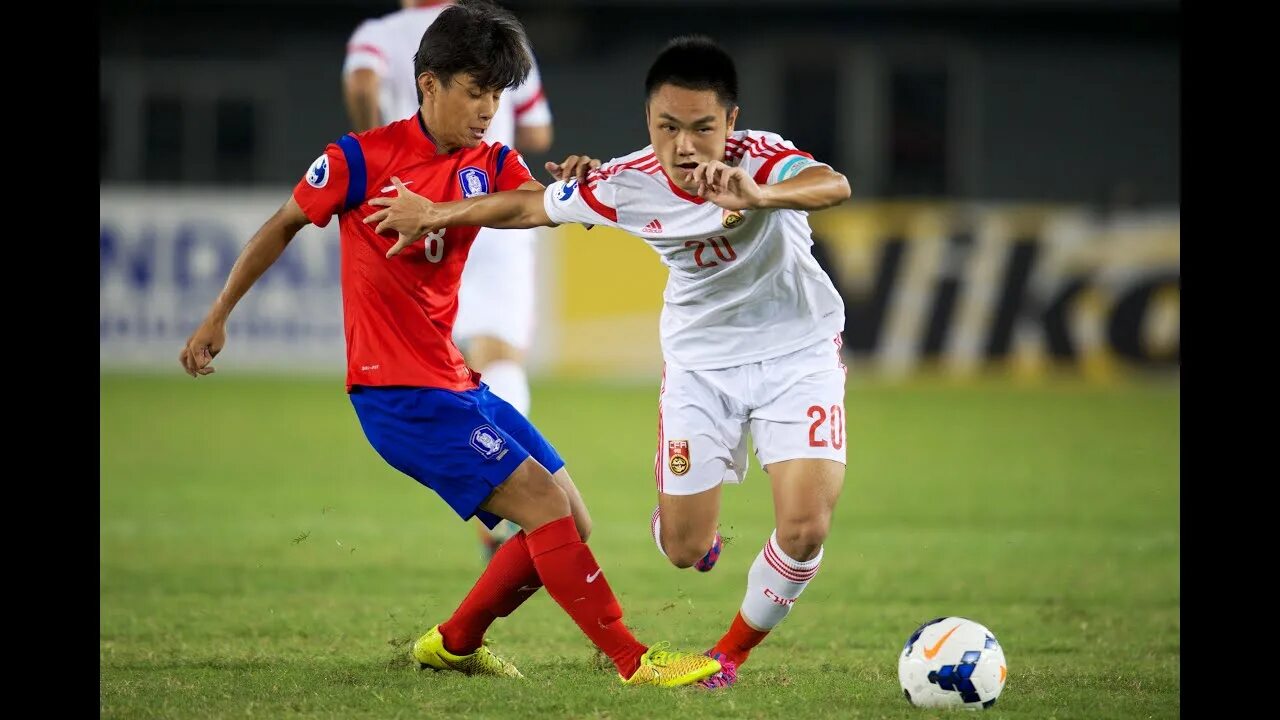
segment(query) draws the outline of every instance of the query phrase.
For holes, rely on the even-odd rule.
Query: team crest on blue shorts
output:
[[[487,459],[500,459],[506,454],[505,441],[490,425],[482,425],[473,431],[470,438],[470,444],[474,449]]]
[[[475,196],[487,194],[489,191],[489,180],[485,171],[475,167],[466,167],[459,171],[458,174],[462,192],[465,198],[470,198]]]

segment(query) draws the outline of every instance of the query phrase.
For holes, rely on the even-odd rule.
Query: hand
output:
[[[390,178],[397,192],[396,197],[382,196],[371,198],[367,204],[384,208],[364,218],[363,222],[367,224],[378,223],[374,231],[381,235],[388,231],[395,231],[398,235],[398,241],[386,254],[387,259],[393,257],[428,233],[438,229],[442,224],[442,213],[436,204],[426,198],[407,189],[398,177],[394,176]]]
[[[562,163],[546,162],[544,167],[556,181],[567,181],[571,178],[576,178],[581,182],[585,182],[588,174],[592,171],[597,169],[602,165],[600,161],[584,155],[571,155]]]
[[[701,163],[686,176],[686,180],[697,183],[697,195],[706,199],[727,210],[737,210],[760,208],[763,198],[763,190],[742,167],[730,167],[719,160],[705,163]]]
[[[179,360],[185,371],[193,378],[214,373],[216,369],[210,364],[226,343],[225,322],[217,320],[205,319],[189,339],[180,353]]]

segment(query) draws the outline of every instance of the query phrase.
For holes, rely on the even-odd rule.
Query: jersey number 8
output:
[[[439,263],[443,257],[444,251],[444,239],[446,232],[445,228],[427,234],[425,237],[425,253],[427,260],[433,263]]]

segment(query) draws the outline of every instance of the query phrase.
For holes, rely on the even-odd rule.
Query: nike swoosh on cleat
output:
[[[931,647],[925,647],[923,652],[926,659],[933,659],[940,651],[942,646],[947,640],[961,625],[957,625],[941,637],[941,638],[936,644]]]
[[[586,576],[586,583],[592,583],[601,573],[603,569],[597,569],[595,572]]]
[[[447,667],[447,668],[462,671],[462,669],[456,664],[452,662],[442,654],[438,652],[433,653],[434,657]]]

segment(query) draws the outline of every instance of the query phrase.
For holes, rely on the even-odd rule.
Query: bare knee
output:
[[[829,516],[794,519],[780,524],[776,531],[779,546],[787,556],[799,561],[806,561],[816,557],[829,533],[830,523]]]
[[[587,542],[592,529],[592,522],[590,518],[585,512],[581,513],[574,512],[574,520],[580,537],[583,542]]]
[[[714,533],[709,537],[703,538],[688,534],[680,534],[669,532],[664,524],[663,529],[663,549],[669,561],[677,568],[686,568],[694,566],[708,551],[714,541]]]
[[[531,521],[533,527],[522,526],[527,530],[531,530],[542,525],[570,514],[570,503],[565,491],[552,481],[547,474],[545,478],[534,482],[529,496],[529,511],[539,519]]]
[[[692,567],[706,552],[698,553],[686,547],[681,547],[667,550],[667,557],[670,563],[680,569]]]
[[[547,523],[571,514],[571,505],[568,494],[541,465],[530,457],[495,490],[481,507],[494,514],[511,520],[527,531],[531,531]]]
[[[552,475],[552,480],[564,491],[569,503],[569,509],[580,537],[583,542],[587,541],[591,533],[593,526],[590,514],[582,497],[569,475],[567,468],[562,468]]]

